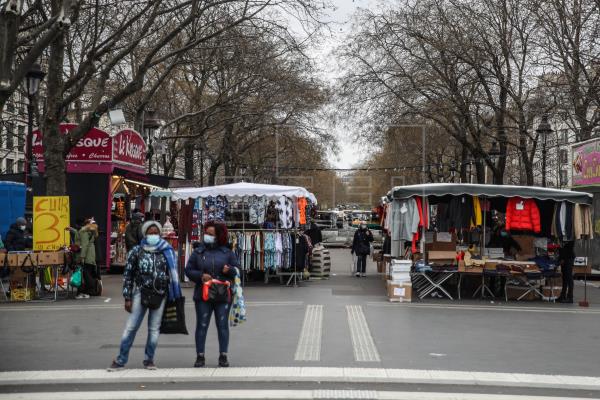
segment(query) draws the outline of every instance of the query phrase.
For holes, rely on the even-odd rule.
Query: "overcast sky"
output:
[[[341,44],[344,38],[348,33],[351,27],[351,19],[357,8],[374,8],[378,1],[374,0],[330,0],[337,8],[329,12],[330,17],[329,19],[332,23],[332,36],[322,42],[323,44],[321,48],[315,50],[315,56],[320,67],[323,78],[332,82],[341,74],[335,59],[332,57],[331,53],[337,46]],[[361,152],[348,136],[349,133],[340,131],[335,132],[339,139],[340,151],[338,154],[332,154],[330,160],[335,167],[342,168],[347,168],[351,167],[361,160]]]

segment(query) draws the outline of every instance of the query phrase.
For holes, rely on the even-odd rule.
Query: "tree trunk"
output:
[[[534,184],[533,163],[529,156],[527,149],[527,137],[526,132],[521,132],[519,140],[519,148],[520,156],[522,164],[524,171],[525,182],[521,182],[528,186],[533,186]],[[535,150],[537,146],[533,146],[532,155],[535,155]]]
[[[192,180],[195,178],[194,163],[194,143],[191,139],[186,142],[184,150],[184,156],[185,178],[187,180]]]
[[[217,172],[220,165],[219,164],[215,162],[211,162],[209,170],[208,183],[209,186],[213,186],[215,185]]]
[[[60,132],[59,125],[61,120],[62,112],[60,105],[62,101],[63,85],[63,69],[65,49],[65,43],[64,34],[61,32],[51,43],[49,52],[47,88],[46,113],[43,124],[44,160],[45,160],[46,190],[47,195],[66,195],[66,168],[65,157],[66,159],[64,137]],[[52,0],[52,14],[57,15],[61,10],[62,0]]]

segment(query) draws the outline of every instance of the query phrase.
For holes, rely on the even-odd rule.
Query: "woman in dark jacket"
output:
[[[366,277],[366,259],[370,252],[370,245],[374,240],[372,232],[369,230],[365,221],[361,221],[360,227],[355,233],[352,245],[351,253],[357,255],[357,261],[356,278],[361,276]]]
[[[22,251],[27,250],[32,248],[32,241],[31,236],[27,234],[27,222],[24,217],[20,217],[11,225],[4,242],[5,246],[8,251]]]
[[[205,225],[203,241],[192,253],[185,269],[186,276],[196,284],[193,298],[195,303],[197,322],[195,338],[197,357],[194,367],[203,367],[205,363],[205,344],[209,325],[213,312],[215,316],[219,343],[219,367],[229,367],[227,355],[229,340],[229,313],[231,304],[227,302],[217,303],[202,300],[202,288],[205,282],[209,282],[213,279],[231,282],[235,277],[235,267],[240,266],[236,255],[227,246],[227,229],[222,223],[209,222]]]

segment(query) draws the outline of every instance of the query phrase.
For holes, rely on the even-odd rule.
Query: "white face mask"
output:
[[[20,224],[19,229],[23,231],[26,230],[26,226],[25,225],[21,225]]]
[[[160,235],[156,234],[150,234],[146,236],[146,240],[149,245],[153,246],[159,243],[160,239]]]
[[[203,242],[206,244],[214,244],[216,241],[216,237],[208,234],[204,234],[203,238]]]

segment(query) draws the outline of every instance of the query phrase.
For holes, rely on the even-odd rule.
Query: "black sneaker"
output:
[[[148,370],[157,370],[157,368],[153,361],[151,360],[144,360],[143,363],[144,368]]]
[[[197,355],[197,357],[196,361],[194,365],[194,368],[201,368],[205,366],[205,356],[203,355]]]
[[[118,363],[114,360],[113,360],[111,365],[108,369],[107,367],[107,371],[112,372],[116,371],[123,370],[125,366]]]
[[[224,368],[229,367],[229,365],[228,358],[226,354],[221,354],[219,357],[219,367],[223,367]]]

